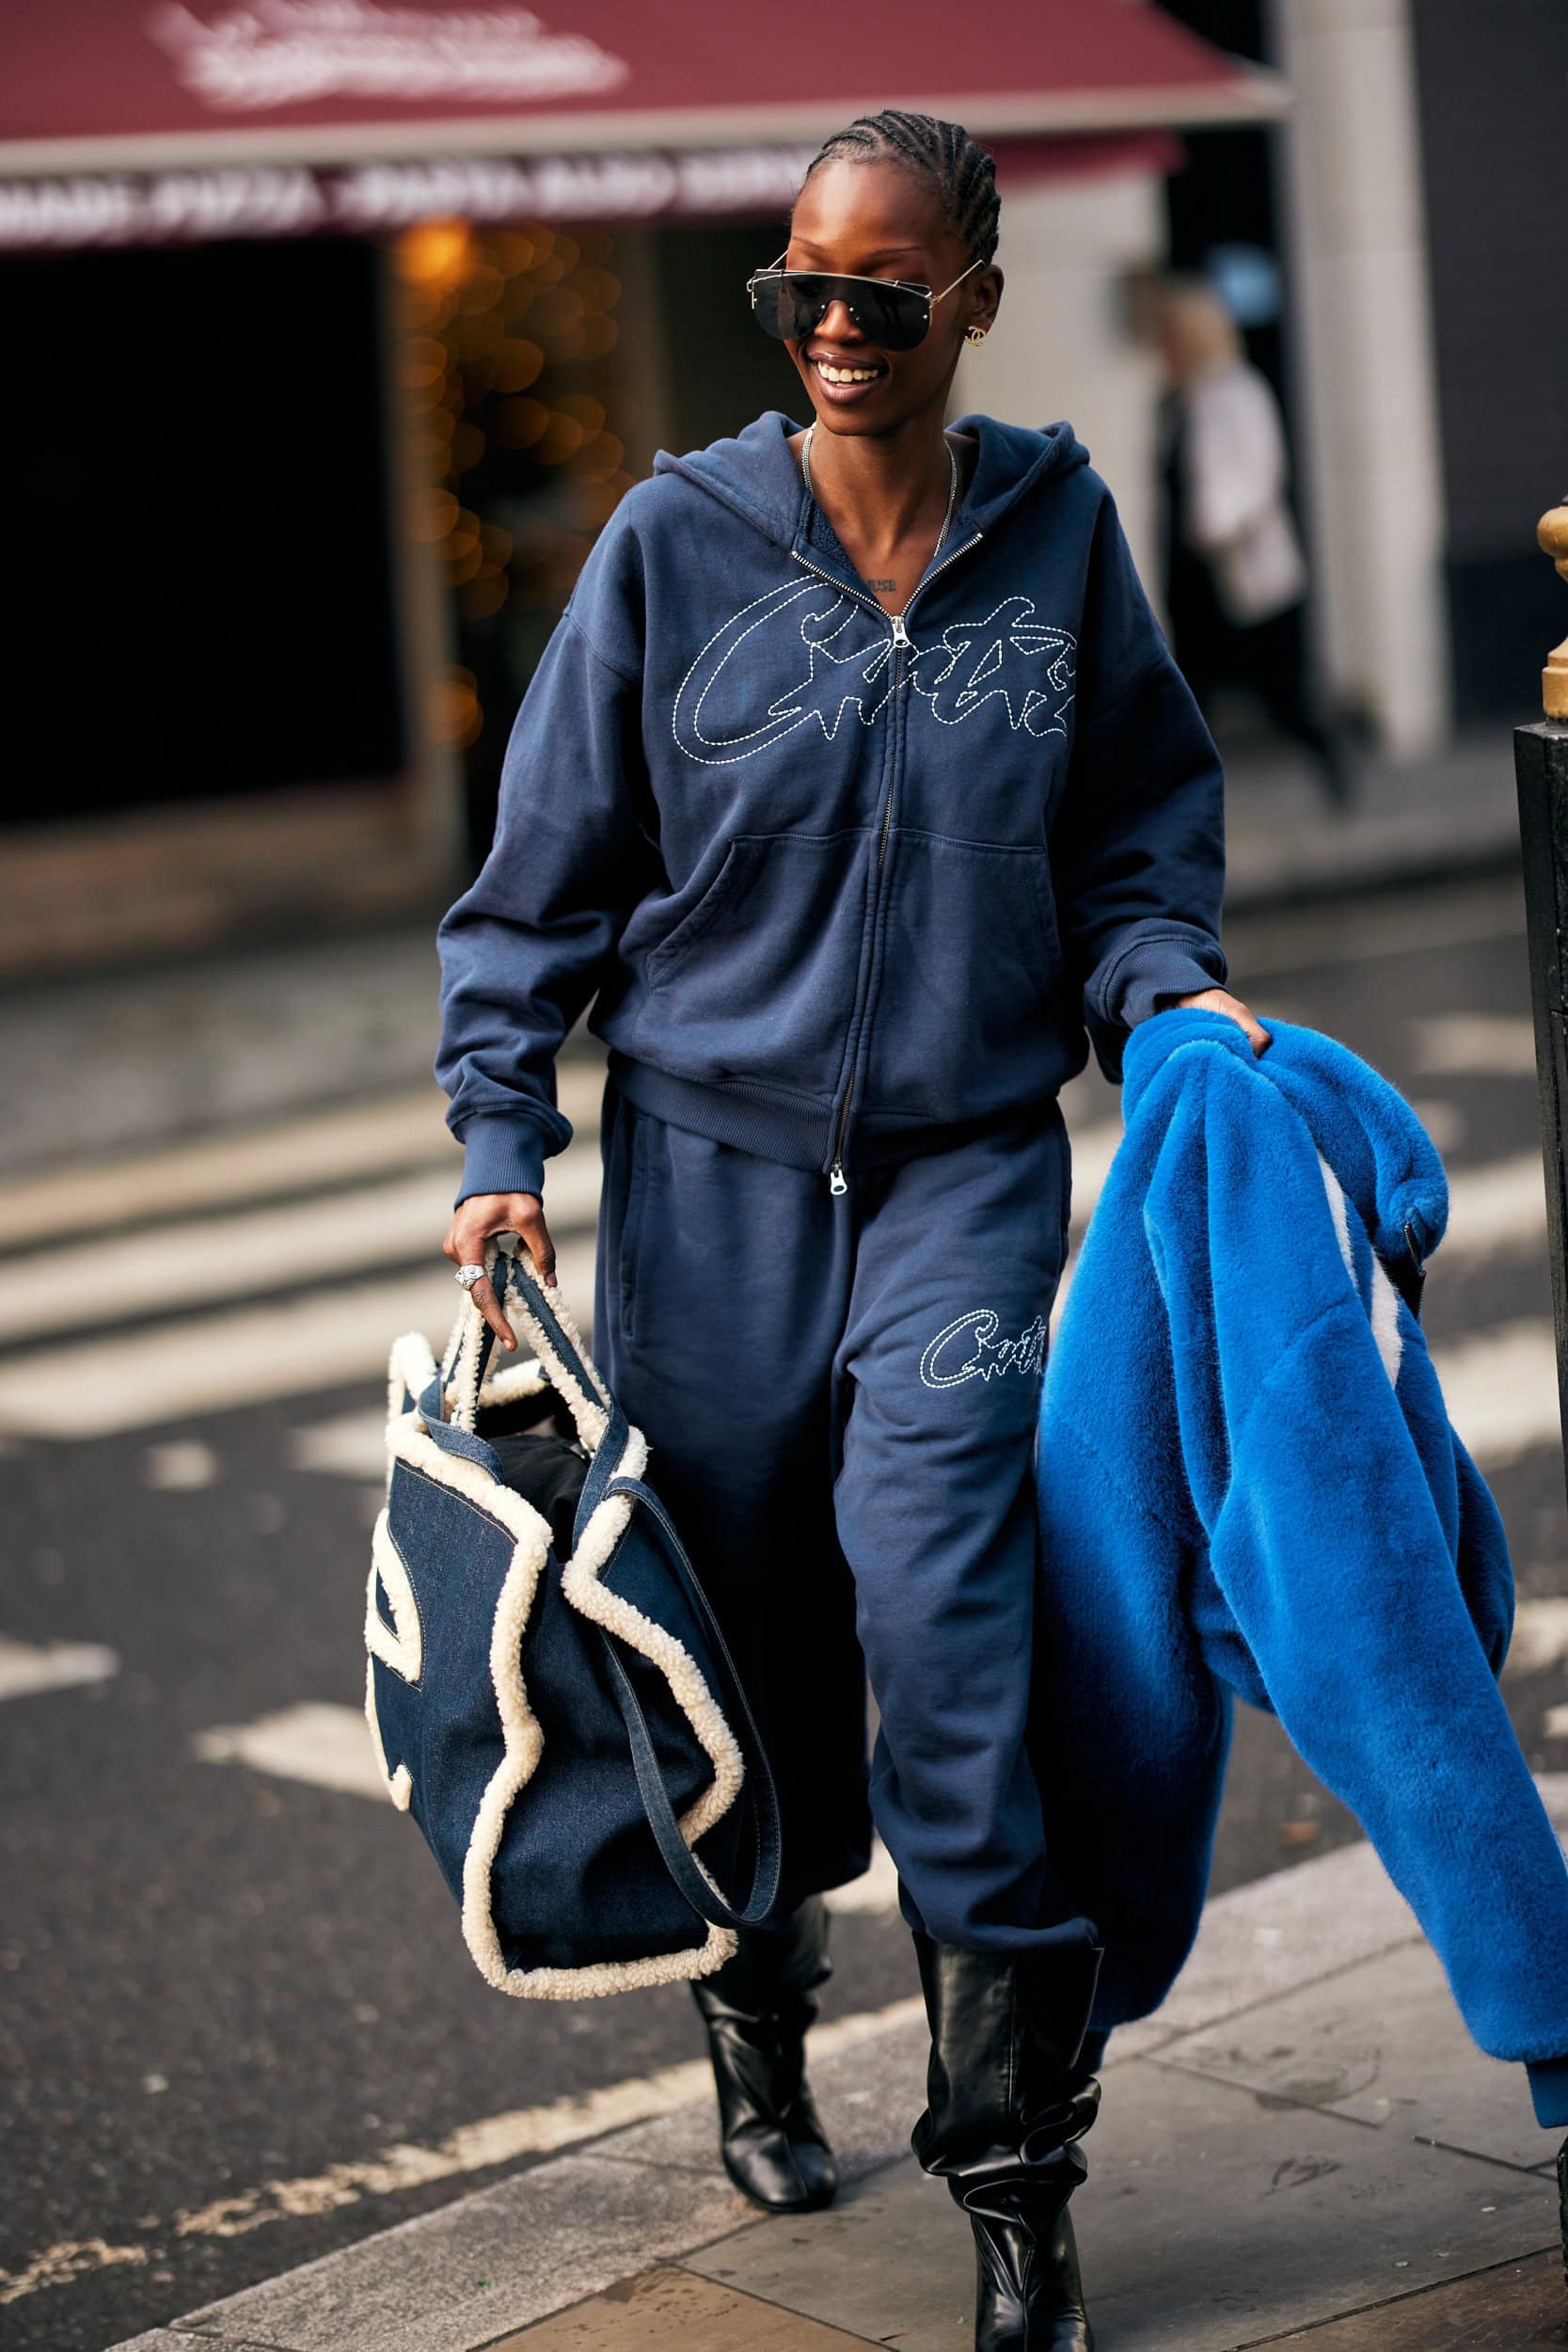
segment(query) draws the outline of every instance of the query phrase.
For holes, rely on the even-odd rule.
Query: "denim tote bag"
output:
[[[494,1337],[472,1300],[465,1300],[441,1365],[420,1333],[396,1340],[389,1360],[387,1498],[374,1527],[365,1624],[368,1724],[393,1804],[413,1815],[459,1904],[467,1950],[492,1987],[520,1997],[577,1998],[709,1974],[735,1952],[738,1928],[766,1920],[777,1894],[781,1855],[778,1812],[768,1760],[720,1630],[669,1517],[646,1477],[649,1446],[611,1399],[560,1295],[538,1282],[514,1234],[488,1243],[484,1260],[497,1294],[533,1356],[485,1375]],[[750,1858],[750,1890],[742,1909],[721,1891],[738,1883]]]

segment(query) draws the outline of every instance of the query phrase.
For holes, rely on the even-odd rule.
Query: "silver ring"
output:
[[[483,1263],[460,1264],[453,1279],[469,1294],[478,1280],[484,1278],[486,1269]]]

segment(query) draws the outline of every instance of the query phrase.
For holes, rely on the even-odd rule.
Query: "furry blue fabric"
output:
[[[1489,2055],[1528,2063],[1539,2120],[1568,2123],[1568,1868],[1496,1686],[1513,1624],[1513,1569],[1496,1502],[1449,1422],[1422,1330],[1382,1261],[1436,1249],[1448,1219],[1447,1183],[1438,1152],[1398,1089],[1345,1046],[1310,1028],[1259,1014],[1274,1041],[1261,1057],[1227,1015],[1174,1007],[1137,1025],[1123,1057],[1124,1133],[1085,1234],[1045,1369],[1036,1462],[1042,1581],[1031,1738],[1047,1810],[1054,1902],[1093,1918],[1106,1946],[1093,2024],[1109,2028],[1157,2008],[1185,1960],[1199,1923],[1236,1695],[1275,1713],[1306,1763],[1357,1817],[1437,1952],[1469,2031]]]

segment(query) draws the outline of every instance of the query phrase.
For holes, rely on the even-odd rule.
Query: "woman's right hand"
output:
[[[519,1234],[528,1248],[538,1279],[548,1288],[556,1286],[555,1255],[538,1194],[524,1192],[500,1195],[474,1195],[460,1202],[442,1246],[444,1254],[457,1266],[483,1262],[485,1242],[494,1234],[510,1232]],[[488,1277],[474,1282],[470,1296],[503,1346],[515,1350],[517,1341],[497,1299]]]

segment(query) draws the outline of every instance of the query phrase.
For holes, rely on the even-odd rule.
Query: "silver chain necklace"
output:
[[[956,498],[958,484],[958,467],[952,444],[944,437],[944,446],[948,454],[950,469],[950,486],[944,517],[933,552],[933,558],[939,552],[946,535]],[[815,499],[810,465],[810,451],[816,421],[815,418],[806,431],[802,444],[802,468],[807,492]]]

